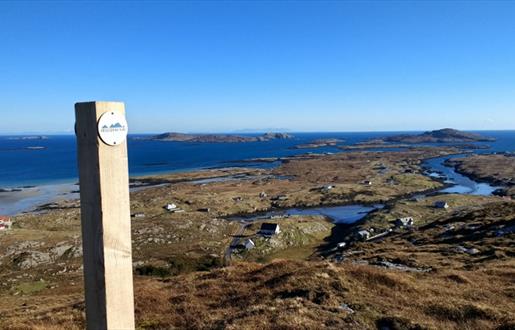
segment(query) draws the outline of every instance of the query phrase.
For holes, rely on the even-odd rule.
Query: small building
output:
[[[414,222],[413,218],[411,217],[402,217],[404,218],[399,218],[395,220],[395,226],[398,227],[409,227],[413,226]]]
[[[167,210],[167,211],[171,213],[175,213],[184,212],[184,210],[179,208],[178,208],[176,204],[170,203],[163,207]]]
[[[362,182],[364,184],[362,185],[371,186],[372,184],[372,182],[370,180],[366,180]]]
[[[204,207],[206,208],[199,208],[198,211],[201,212],[209,213],[210,212],[210,208],[208,207]]]
[[[325,185],[320,188],[321,192],[327,193],[328,192],[332,190],[333,188],[334,190],[334,186],[332,185]]]
[[[443,201],[437,201],[434,203],[434,207],[436,208],[445,209],[449,208],[449,206],[447,202]]]
[[[250,239],[246,239],[243,244],[243,245],[246,250],[250,250],[254,248],[255,247],[255,243]]]
[[[357,232],[357,235],[360,240],[365,241],[369,239],[370,237],[370,232],[366,230],[362,230]]]
[[[143,218],[145,217],[145,213],[141,212],[136,212],[138,213],[134,213],[130,216],[133,218]]]
[[[288,197],[286,195],[282,194],[280,195],[275,196],[271,199],[274,201],[281,201],[288,200]]]
[[[11,229],[12,223],[9,217],[4,216],[0,216],[0,231],[4,230],[8,230]]]
[[[344,249],[346,247],[347,243],[345,242],[340,242],[338,243],[337,244],[337,249]]]
[[[262,199],[267,198],[268,194],[267,196],[266,192],[261,192],[259,195],[260,198]]]
[[[279,234],[280,232],[280,228],[278,224],[270,223],[263,223],[261,226],[259,233],[260,234],[266,237],[270,237],[276,234]]]

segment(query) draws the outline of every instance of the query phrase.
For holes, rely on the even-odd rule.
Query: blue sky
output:
[[[0,134],[27,132],[71,132],[74,121],[73,104],[78,101],[115,100],[126,102],[129,126],[131,133],[172,131],[195,132],[228,132],[242,129],[287,128],[293,131],[326,131],[421,130],[448,127],[463,129],[515,129],[515,2],[505,1],[342,2],[214,2],[33,2],[0,2]]]

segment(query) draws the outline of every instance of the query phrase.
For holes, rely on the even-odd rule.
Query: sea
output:
[[[419,132],[344,132],[298,133],[292,132],[293,139],[279,139],[263,142],[231,143],[201,143],[157,141],[145,139],[149,135],[128,135],[129,176],[136,176],[227,167],[258,167],[263,168],[277,166],[277,163],[251,162],[243,161],[255,158],[280,157],[309,153],[330,153],[345,152],[335,147],[325,147],[313,149],[294,149],[296,145],[308,143],[317,139],[337,138],[344,141],[338,145],[351,145],[371,139],[400,134],[415,134]],[[27,139],[22,136],[0,136],[0,189],[6,190],[13,189],[38,187],[38,191],[47,191],[46,195],[55,193],[56,189],[60,193],[61,185],[72,185],[78,182],[76,152],[76,141],[74,135],[50,135],[43,139]],[[496,142],[478,142],[477,145],[488,145],[489,149],[474,149],[474,153],[515,152],[515,130],[511,131],[476,131],[476,133],[495,138]],[[42,202],[39,195],[35,200],[30,200],[16,208],[16,212],[34,203]],[[0,214],[9,208],[6,201],[0,201]],[[239,134],[237,135],[256,136],[261,134]]]

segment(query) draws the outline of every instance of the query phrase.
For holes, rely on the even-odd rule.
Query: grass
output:
[[[26,282],[18,284],[15,288],[16,292],[20,292],[22,294],[26,295],[30,295],[35,294],[43,290],[47,287],[47,285],[45,281],[36,281],[32,282]]]
[[[322,327],[332,329],[350,328],[357,329],[368,329],[383,325],[395,325],[402,329],[493,329],[500,326],[508,326],[515,321],[515,303],[505,290],[511,285],[502,278],[512,275],[506,264],[500,263],[490,269],[495,271],[495,275],[485,271],[443,270],[429,274],[413,274],[350,263],[336,265],[325,262],[305,262],[277,260],[266,265],[251,263],[238,263],[226,268],[180,275],[161,281],[150,278],[136,278],[135,285],[137,326],[141,329],[179,328],[200,329],[226,328],[231,329],[279,328],[290,329],[298,328],[315,329]],[[47,312],[38,313],[31,310],[25,317],[27,327],[40,326],[70,328],[82,322],[80,314],[74,312],[74,304],[69,303]],[[20,321],[21,314],[16,317],[9,315],[1,323],[5,328]],[[470,280],[466,283],[456,283],[451,277],[462,277]],[[351,308],[353,313],[341,308],[342,303]],[[31,321],[27,321],[26,316],[31,316]]]

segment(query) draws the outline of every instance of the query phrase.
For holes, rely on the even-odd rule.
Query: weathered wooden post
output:
[[[124,104],[119,102],[87,102],[75,104],[77,145],[80,188],[81,214],[84,266],[84,273],[87,329],[134,329],[134,311],[129,194],[128,167],[126,138],[127,132]]]

